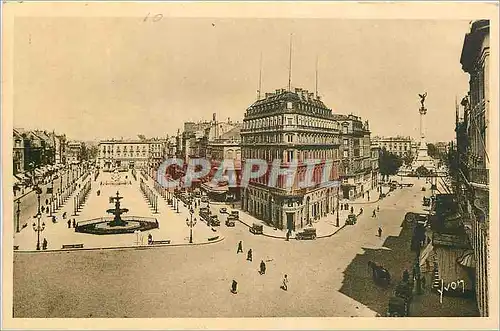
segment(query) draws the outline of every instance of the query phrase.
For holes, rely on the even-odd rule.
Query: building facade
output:
[[[81,161],[80,159],[82,151],[82,143],[79,141],[69,141],[68,143],[67,141],[66,152],[66,160],[68,164],[77,164]]]
[[[24,172],[25,166],[25,153],[24,138],[18,130],[14,129],[13,132],[13,175],[19,174]]]
[[[107,140],[99,142],[99,166],[104,171],[112,171],[116,169],[129,169],[134,168],[147,169],[148,167],[150,146],[147,140]]]
[[[488,289],[489,255],[490,240],[489,231],[489,176],[490,162],[488,152],[490,148],[490,143],[488,138],[489,130],[489,104],[490,100],[489,81],[489,63],[490,45],[489,20],[479,20],[471,23],[469,33],[465,35],[460,62],[463,70],[469,75],[469,94],[461,101],[464,108],[463,123],[457,123],[457,148],[460,152],[463,177],[460,183],[462,188],[459,192],[465,192],[462,208],[467,216],[465,223],[474,252],[475,260],[475,273],[476,277],[475,288],[478,306],[481,316],[489,316],[488,303],[489,296]],[[458,144],[460,138],[464,143]]]
[[[379,182],[380,176],[379,169],[380,147],[372,142],[370,149],[371,153],[371,160],[372,176],[371,189],[375,189],[379,186]]]
[[[369,126],[367,121],[363,123],[360,117],[352,115],[335,115],[334,118],[340,124],[342,145],[341,146],[342,168],[341,172],[342,188],[343,198],[352,200],[364,196],[372,188],[373,180],[371,145]]]
[[[150,169],[157,169],[164,160],[166,159],[168,150],[168,139],[158,138],[153,138],[148,140],[149,146],[149,151],[148,156],[149,158],[148,163]]]
[[[408,137],[397,136],[395,137],[373,137],[373,142],[381,148],[385,148],[389,153],[402,157],[409,155],[415,155],[417,146],[411,146],[414,142],[412,138]]]
[[[334,118],[331,110],[316,96],[306,90],[296,88],[293,92],[282,88],[274,93],[266,93],[264,97],[253,103],[246,111],[241,132],[241,152],[243,163],[250,159],[265,160],[269,166],[267,172],[261,177],[251,181],[246,187],[242,187],[241,197],[243,210],[273,226],[280,229],[296,230],[333,211],[337,207],[339,190],[338,182],[340,157],[339,153],[340,139],[339,124]],[[287,175],[277,176],[275,184],[270,178],[270,172],[273,162],[277,162],[281,170],[287,170],[295,174],[292,186],[287,188]],[[303,188],[299,184],[306,176],[307,161],[312,159],[321,160],[321,164],[315,166],[312,172],[312,181],[317,184]],[[326,185],[321,185],[322,179],[326,179]],[[296,171],[290,166],[296,163]]]

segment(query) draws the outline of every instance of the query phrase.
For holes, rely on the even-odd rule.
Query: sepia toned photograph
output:
[[[407,320],[394,318],[489,318],[496,315],[497,263],[490,250],[498,246],[497,229],[490,229],[490,211],[497,198],[489,190],[497,170],[496,124],[498,80],[497,23],[487,16],[427,17],[347,17],[211,15],[212,11],[182,16],[165,4],[122,15],[91,3],[78,6],[82,11],[94,9],[93,14],[25,14],[11,18],[8,73],[10,117],[3,116],[3,165],[3,249],[8,255],[11,308],[5,309],[13,320],[32,319],[324,318],[372,317],[378,323]]]

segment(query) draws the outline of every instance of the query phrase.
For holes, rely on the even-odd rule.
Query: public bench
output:
[[[220,237],[218,236],[214,237],[212,237],[208,238],[208,241],[213,241],[218,239]]]
[[[155,240],[151,242],[152,245],[159,244],[170,244],[171,240]]]
[[[83,248],[83,244],[64,244],[66,245],[62,245],[62,249],[78,248]]]

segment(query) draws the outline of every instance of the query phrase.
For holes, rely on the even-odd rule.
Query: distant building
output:
[[[25,139],[20,132],[15,129],[13,131],[13,174],[15,175],[24,172],[25,166],[25,147],[24,145]]]
[[[99,166],[104,171],[112,171],[116,169],[128,169],[135,168],[146,169],[148,168],[149,154],[150,148],[148,140],[106,140],[99,143]]]
[[[434,145],[436,148],[439,155],[445,155],[448,151],[449,147],[449,143],[447,142],[438,142],[434,143]]]
[[[372,142],[370,149],[371,151],[371,167],[372,171],[371,180],[371,189],[376,189],[379,185],[379,173],[380,175],[379,168],[379,162],[381,150],[380,147]]]
[[[67,141],[66,152],[66,160],[68,164],[76,164],[80,163],[80,159],[82,150],[82,143],[79,141],[69,141],[68,143]]]
[[[373,143],[377,145],[382,149],[384,149],[388,152],[395,155],[400,156],[398,157],[403,157],[407,155],[416,155],[417,150],[418,146],[411,137],[395,136],[397,137],[376,137],[378,136],[372,138]]]

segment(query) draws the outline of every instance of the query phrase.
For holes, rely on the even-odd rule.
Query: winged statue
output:
[[[421,99],[420,101],[423,109],[424,107],[424,103],[427,96],[427,92],[423,93],[425,94],[418,94]]]

